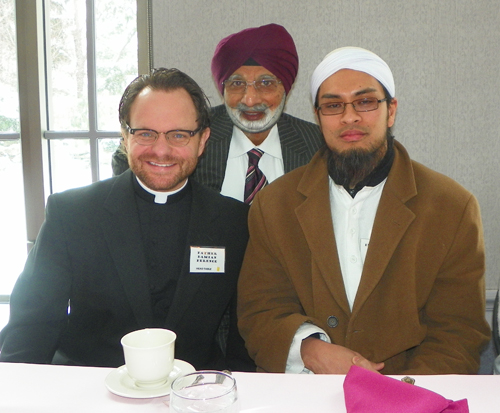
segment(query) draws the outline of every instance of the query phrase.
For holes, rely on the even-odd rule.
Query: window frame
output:
[[[79,138],[90,139],[92,182],[98,181],[98,138],[120,137],[119,131],[97,131],[95,65],[94,41],[88,41],[95,38],[94,0],[87,0],[87,62],[88,78],[94,80],[88,82],[89,105],[89,131],[47,131],[47,112],[45,51],[44,30],[44,0],[16,0],[16,23],[17,31],[20,108],[20,128],[26,207],[27,241],[29,250],[36,239],[44,219],[46,199],[51,192],[49,163],[48,162],[49,148],[47,144],[51,139],[70,138]],[[137,0],[137,9],[139,64],[139,73],[149,73],[151,66],[150,28],[151,0]]]
[[[45,0],[15,0],[15,9],[19,100],[20,133],[1,133],[0,140],[20,140],[21,144],[27,239],[27,252],[29,252],[35,241],[45,217],[45,205],[47,197],[51,192],[51,173],[49,163],[50,140],[63,138],[76,139],[90,139],[90,147],[92,182],[97,181],[99,176],[98,143],[100,138],[120,137],[120,131],[97,131],[96,98],[95,35],[94,0],[86,0],[87,20],[87,65],[89,108],[89,131],[47,131],[47,106],[46,85],[47,79],[45,34],[44,33],[44,14]],[[149,73],[152,66],[151,0],[137,0],[138,74]],[[9,303],[10,295],[0,295],[0,303]]]

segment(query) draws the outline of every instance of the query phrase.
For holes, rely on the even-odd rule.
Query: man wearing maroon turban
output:
[[[270,24],[259,27],[249,28],[228,36],[220,41],[216,48],[211,65],[212,74],[217,87],[224,99],[224,104],[214,107],[210,112],[211,134],[207,146],[192,178],[230,197],[250,203],[257,191],[283,174],[308,163],[318,149],[323,145],[324,141],[317,125],[283,113],[285,104],[297,74],[299,61],[294,41],[285,28],[276,24]],[[113,156],[113,174],[118,175],[128,168],[126,155],[122,149],[118,149]],[[249,164],[249,151],[259,156],[257,167]],[[249,172],[255,171],[256,182],[245,182],[253,175]]]
[[[201,158],[193,178],[219,191],[223,194],[245,202],[250,203],[256,191],[285,173],[307,163],[324,142],[317,125],[283,113],[286,101],[295,80],[298,69],[298,56],[293,39],[284,27],[276,24],[270,24],[259,27],[249,28],[222,39],[216,47],[211,66],[212,74],[217,87],[224,99],[224,104],[213,108],[211,114],[211,133],[206,150]],[[261,183],[256,188],[250,189],[250,198],[245,191],[248,187],[248,172],[257,169]],[[252,166],[249,152],[259,153],[258,166]]]

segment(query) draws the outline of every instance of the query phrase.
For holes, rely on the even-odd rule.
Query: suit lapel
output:
[[[374,223],[370,243],[364,265],[360,284],[358,289],[353,308],[353,317],[357,313],[378,283],[383,275],[397,247],[408,228],[415,218],[414,213],[404,204],[411,198],[416,195],[417,191],[410,159],[405,150],[399,143],[395,142],[395,158],[381,197]]]
[[[211,202],[207,202],[207,199],[210,195],[207,190],[195,181],[191,181],[192,189],[192,202],[187,241],[187,245],[184,254],[184,261],[180,277],[178,281],[175,295],[167,319],[168,328],[174,328],[176,324],[191,304],[192,299],[200,288],[206,277],[204,274],[191,275],[190,271],[190,246],[204,246],[208,247],[221,246],[221,244],[216,230],[217,226],[215,222],[219,216],[218,210]],[[211,204],[212,208],[207,207]]]
[[[300,166],[307,164],[309,160],[307,151],[308,149],[304,138],[298,135],[291,122],[286,122],[284,115],[283,115],[278,122],[278,132],[279,134],[282,152],[284,168],[286,173]]]
[[[311,162],[298,186],[298,191],[304,194],[306,198],[303,203],[296,208],[296,214],[311,252],[312,261],[318,266],[319,274],[312,273],[312,281],[314,289],[316,275],[322,277],[322,281],[326,284],[333,298],[346,314],[350,314],[350,310],[346,295],[338,257],[331,215],[328,175],[326,173],[326,165],[321,153],[317,153]]]
[[[143,326],[150,325],[152,321],[152,312],[146,265],[141,238],[141,231],[132,182],[133,173],[129,170],[116,178],[116,179],[103,206],[109,215],[100,223],[111,255],[121,280],[125,292],[139,325]]]
[[[211,133],[207,143],[207,147],[198,164],[193,177],[195,180],[199,176],[204,178],[198,180],[209,187],[214,188],[220,191],[224,180],[229,148],[233,131],[233,125],[223,105],[213,109],[211,116]]]

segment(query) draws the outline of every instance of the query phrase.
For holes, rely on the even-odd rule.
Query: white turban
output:
[[[362,48],[356,47],[343,47],[335,50],[326,55],[322,62],[316,68],[311,78],[311,92],[313,104],[315,103],[318,91],[322,83],[329,77],[341,69],[350,69],[367,73],[379,81],[388,91],[391,97],[395,97],[395,87],[393,75],[387,63],[374,53]]]

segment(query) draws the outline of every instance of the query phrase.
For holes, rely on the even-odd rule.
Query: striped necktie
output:
[[[247,205],[253,203],[253,199],[258,191],[268,184],[267,179],[263,173],[258,167],[258,163],[263,154],[262,150],[255,148],[247,152],[249,160],[245,183],[244,201]]]

